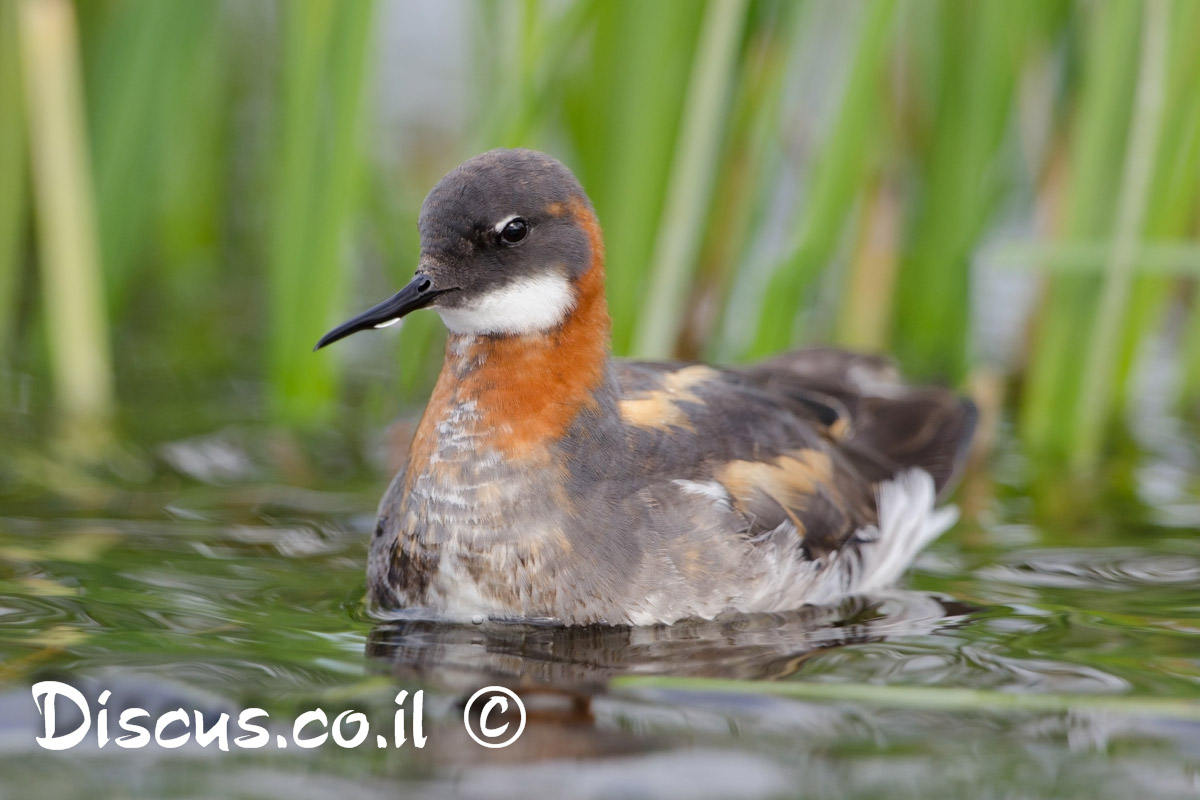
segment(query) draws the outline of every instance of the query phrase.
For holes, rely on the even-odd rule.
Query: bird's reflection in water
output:
[[[670,675],[752,680],[777,680],[795,673],[806,660],[832,648],[923,634],[952,623],[974,609],[918,592],[894,591],[880,596],[851,598],[834,607],[809,607],[787,613],[744,615],[710,621],[687,621],[667,626],[629,627],[596,626],[564,627],[554,625],[491,621],[478,624],[449,624],[411,616],[382,623],[373,630],[366,650],[374,668],[389,673],[402,685],[417,683],[458,697],[458,714],[468,696],[482,686],[501,685],[517,691],[529,712],[527,726],[519,741],[505,751],[489,751],[505,762],[610,755],[655,749],[655,742],[616,726],[597,725],[591,700],[604,697],[609,679],[622,675]],[[474,760],[486,755],[461,733],[461,742],[452,740],[445,750],[451,753],[470,753]]]

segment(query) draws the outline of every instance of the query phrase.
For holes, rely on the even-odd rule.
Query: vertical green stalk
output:
[[[1087,8],[1088,17],[1080,96],[1072,127],[1065,206],[1059,237],[1070,242],[1105,239],[1112,223],[1121,161],[1128,125],[1133,76],[1127,65],[1136,61],[1141,4],[1127,0],[1116,0]],[[1019,432],[1026,446],[1046,457],[1063,460],[1070,453],[1070,421],[1080,408],[1081,376],[1079,336],[1092,327],[1098,288],[1095,275],[1049,275],[1022,403]]]
[[[879,0],[862,6],[863,15],[850,73],[835,121],[819,154],[814,158],[813,175],[807,202],[803,204],[798,247],[773,276],[763,301],[755,340],[748,355],[760,357],[791,345],[795,320],[806,289],[833,255],[854,198],[862,188],[870,169],[869,152],[879,136],[880,95],[878,90],[885,58],[890,49],[892,27],[896,4],[890,0]]]
[[[188,63],[195,60],[197,45],[206,41],[205,33],[219,9],[215,4],[185,0],[129,0],[113,7],[100,35],[96,37],[87,88],[92,125],[99,229],[109,308],[118,313],[124,308],[140,268],[152,263],[151,248],[159,241],[153,234],[165,170],[180,157],[180,143],[170,139],[172,118],[191,112],[179,102],[180,85]],[[154,264],[157,271],[173,269],[173,262]],[[194,159],[212,167],[211,157]]]
[[[1193,46],[1200,34],[1200,5],[1189,0],[1175,0],[1170,5],[1166,68],[1161,135],[1155,146],[1154,171],[1150,181],[1140,253],[1126,311],[1126,324],[1122,326],[1123,338],[1115,355],[1117,363],[1113,381],[1113,415],[1119,414],[1130,394],[1126,389],[1134,373],[1133,367],[1141,345],[1149,334],[1161,327],[1165,306],[1171,302],[1180,285],[1176,277],[1153,274],[1154,262],[1150,255],[1162,248],[1161,242],[1185,238],[1192,232],[1200,197],[1200,95],[1195,89],[1195,75],[1200,73],[1200,48]],[[1185,270],[1195,263],[1194,253],[1184,256],[1179,265]]]
[[[491,110],[486,120],[492,121],[480,127],[486,139],[475,150],[493,146],[534,146],[536,140],[549,138],[547,128],[559,122],[556,116],[562,105],[562,95],[565,85],[564,72],[577,55],[581,42],[586,41],[588,27],[593,22],[592,7],[588,2],[575,2],[562,9],[555,16],[552,8],[536,0],[526,0],[520,35],[513,38],[516,44],[511,60],[516,63],[521,79],[516,81],[505,68],[492,74]]]
[[[99,263],[81,91],[77,36],[73,5],[67,0],[22,0],[19,8],[21,45],[34,194],[37,210],[42,289],[56,398],[73,453],[86,458],[102,445],[114,406],[109,337],[104,311],[103,285]]]
[[[942,23],[937,114],[927,151],[925,184],[908,256],[902,259],[896,297],[895,345],[903,363],[917,375],[937,375],[954,380],[961,378],[966,366],[969,337],[969,258],[985,224],[1004,171],[993,168],[996,154],[1009,120],[1014,83],[1026,43],[1033,32],[1031,3],[1026,0],[999,3],[950,1],[939,6]]]
[[[730,115],[729,132],[721,161],[721,176],[707,214],[706,234],[700,258],[700,277],[692,291],[694,305],[682,343],[681,357],[692,358],[702,355],[717,360],[733,360],[745,347],[737,336],[754,334],[738,324],[740,302],[746,294],[738,290],[738,270],[754,241],[759,222],[770,217],[781,155],[775,144],[780,129],[786,82],[793,53],[799,50],[807,22],[799,4],[785,4],[767,8],[751,6],[744,53]]]
[[[709,3],[695,54],[666,196],[665,206],[651,263],[652,273],[649,290],[645,296],[634,347],[636,354],[652,357],[670,357],[680,330],[689,280],[699,248],[703,226],[717,167],[716,160],[724,128],[739,39],[745,19],[746,0],[725,0]]]
[[[1195,409],[1200,409],[1200,312],[1194,304],[1183,340],[1181,356],[1182,365],[1181,400],[1185,405],[1190,405]],[[1194,281],[1194,286],[1200,286],[1200,279]]]
[[[610,305],[613,319],[614,351],[627,352],[647,285],[649,258],[658,224],[695,42],[704,6],[691,0],[591,0],[588,5],[591,20],[590,55],[583,67],[566,76],[562,106],[577,156],[576,172],[588,190],[605,231]]]
[[[843,347],[871,352],[886,352],[889,348],[889,338],[896,300],[896,281],[900,270],[897,255],[901,212],[894,183],[885,174],[869,192],[862,209],[854,255],[849,263],[833,341]]]
[[[275,138],[279,144],[271,233],[269,280],[270,321],[268,354],[274,409],[282,421],[306,423],[327,412],[337,386],[332,361],[311,356],[311,344],[343,312],[342,303],[348,267],[340,258],[362,168],[362,130],[366,92],[365,70],[373,5],[372,0],[308,0],[283,4],[283,100]]]
[[[361,179],[365,164],[364,126],[367,116],[369,46],[375,0],[356,0],[348,3],[343,1],[338,4],[338,22],[331,45],[329,112],[332,117],[328,145],[328,156],[320,173],[320,184],[323,194],[315,223],[325,220],[328,224],[317,224],[313,243],[314,279],[308,283],[308,306],[318,311],[324,310],[327,323],[330,313],[339,318],[343,308],[349,271],[342,258],[350,232],[349,225],[359,198]],[[323,333],[327,325],[314,320],[311,330]]]
[[[1100,296],[1085,357],[1079,412],[1075,417],[1070,450],[1074,468],[1080,469],[1094,465],[1099,453],[1104,426],[1111,408],[1117,348],[1125,322],[1130,290],[1133,280],[1134,260],[1146,214],[1156,146],[1159,142],[1162,124],[1169,10],[1165,0],[1145,0],[1141,50],[1141,62],[1119,196],[1115,230]]]
[[[1195,76],[1200,73],[1200,49],[1194,45],[1200,37],[1200,4],[1186,0],[1176,0],[1169,28],[1171,60],[1166,104],[1167,114],[1147,217],[1145,240],[1152,241],[1195,236],[1196,218],[1200,208],[1200,98],[1195,85]],[[1182,374],[1180,400],[1200,399],[1200,306],[1193,302],[1179,353]],[[1178,281],[1155,277],[1141,280],[1150,286],[1137,293],[1131,313],[1131,326],[1137,334],[1162,320],[1161,310],[1171,291],[1179,286]],[[1128,380],[1134,347],[1127,344],[1122,357],[1122,386]]]
[[[476,47],[493,58],[488,64],[479,66],[479,73],[489,78],[474,97],[478,108],[483,110],[480,125],[476,126],[477,136],[470,149],[474,152],[501,146],[510,147],[529,146],[525,140],[532,117],[540,111],[534,98],[537,88],[537,70],[546,52],[545,32],[549,24],[547,18],[550,12],[537,0],[520,0],[520,2],[480,3],[480,22],[476,27]]]
[[[280,107],[273,138],[277,144],[275,186],[270,223],[268,357],[274,410],[288,422],[307,415],[316,398],[327,397],[333,392],[333,365],[322,359],[312,364],[306,385],[298,358],[308,324],[304,316],[315,311],[303,305],[306,286],[315,267],[310,261],[312,225],[331,223],[317,218],[315,207],[320,188],[315,174],[323,154],[319,148],[323,118],[320,103],[327,37],[332,26],[334,7],[332,0],[306,0],[279,6],[282,39]],[[330,321],[323,315],[317,318],[318,324]]]
[[[220,223],[224,205],[222,194],[227,191],[232,139],[228,134],[230,55],[221,18],[222,7],[216,3],[199,3],[204,13],[198,17],[183,16],[178,24],[188,23],[187,44],[180,47],[160,106],[159,134],[165,144],[158,179],[158,202],[153,221],[158,233],[156,243],[162,265],[175,277],[207,293],[221,285],[220,258],[197,258],[198,254],[215,251],[221,239]]]
[[[19,46],[17,32],[16,5],[10,2],[1,2],[0,7],[0,354],[4,350],[14,331],[17,309],[21,243],[26,207],[24,148],[24,120],[20,83]]]

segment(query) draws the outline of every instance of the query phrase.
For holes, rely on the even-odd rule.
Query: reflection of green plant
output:
[[[176,676],[187,672],[189,658],[209,665],[191,678],[195,683],[219,690],[235,674],[240,692],[269,691],[275,695],[295,686],[343,685],[345,676],[361,676],[365,624],[356,632],[344,609],[358,604],[364,590],[357,565],[364,555],[359,537],[321,539],[321,534],[306,530],[195,525],[191,534],[125,520],[128,536],[112,524],[62,523],[36,536],[0,528],[0,593],[12,619],[25,616],[34,624],[0,626],[0,660],[7,666],[0,679],[20,681],[37,670],[49,667],[100,669],[138,668],[153,672],[161,665],[171,665]],[[346,551],[353,569],[342,574],[348,581],[341,591],[327,579],[331,561]],[[313,545],[314,554],[285,556],[269,545],[284,549],[290,535]]]
[[[645,690],[665,690],[737,695],[768,695],[820,702],[852,702],[884,707],[961,711],[1057,712],[1086,711],[1125,715],[1159,717],[1192,721],[1200,721],[1200,702],[1172,698],[1018,692],[943,687],[791,681],[765,682],[683,677],[625,676],[613,680],[614,688],[632,691]]]
[[[26,129],[15,50],[15,8],[50,4],[78,12],[104,292],[124,408],[138,407],[138,364],[165,362],[205,383],[220,375],[262,381],[272,418],[297,424],[325,419],[340,392],[384,418],[393,406],[382,389],[337,369],[346,360],[307,352],[325,327],[402,281],[414,264],[412,225],[422,193],[443,169],[486,147],[523,145],[550,149],[569,162],[589,189],[606,228],[616,351],[739,359],[823,339],[895,352],[915,375],[961,381],[982,364],[972,336],[972,274],[984,247],[1042,270],[1043,299],[1034,312],[1026,363],[999,365],[1024,382],[1019,411],[1024,444],[1035,453],[1091,464],[1129,385],[1138,354],[1171,308],[1181,308],[1199,256],[1194,243],[1200,182],[1200,94],[1194,91],[1200,10],[1187,0],[1128,3],[948,0],[926,3],[696,3],[689,0],[473,3],[464,17],[473,30],[454,57],[469,63],[471,97],[462,134],[440,142],[400,142],[398,169],[381,170],[368,163],[373,79],[395,89],[423,75],[372,75],[375,3],[314,0],[258,5],[126,0],[102,4],[22,0],[0,16],[0,188],[0,348],[39,375],[63,357],[52,337],[46,362],[20,298],[27,253],[44,263],[51,252],[27,236]],[[403,327],[399,386],[409,400],[422,397],[439,357],[437,320],[417,317]],[[1200,314],[1191,313],[1178,357],[1183,398],[1200,398]],[[356,255],[386,263],[386,281],[365,276],[374,289],[348,290]],[[1116,219],[1131,175],[1144,175],[1145,201]],[[1015,220],[1034,232],[991,248]],[[1165,20],[1162,48],[1147,44],[1153,19]],[[1161,112],[1144,113],[1153,95]]]

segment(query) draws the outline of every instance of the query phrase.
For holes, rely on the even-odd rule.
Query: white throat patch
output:
[[[530,334],[546,331],[562,323],[575,304],[574,294],[567,278],[555,272],[542,275],[520,279],[482,295],[466,305],[455,308],[434,307],[449,330],[456,334],[476,335],[495,334]]]

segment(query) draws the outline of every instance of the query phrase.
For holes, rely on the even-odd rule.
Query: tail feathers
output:
[[[753,382],[793,402],[802,416],[813,418],[835,431],[845,452],[868,481],[881,482],[907,470],[918,468],[930,473],[939,497],[948,494],[964,463],[978,415],[973,403],[944,388],[905,385],[895,367],[886,359],[828,348],[811,348],[787,353],[746,369],[745,373]]]
[[[958,516],[957,507],[950,506],[939,509],[935,507],[937,498],[934,480],[927,471],[913,468],[878,486],[879,528],[862,530],[859,535],[865,540],[859,550],[860,561],[850,590],[857,593],[880,589],[892,585],[926,546],[954,524]]]
[[[914,388],[895,398],[863,398],[860,423],[847,444],[862,455],[875,454],[876,459],[894,465],[896,472],[919,468],[932,476],[937,496],[944,496],[952,489],[968,451],[976,423],[977,413],[974,403],[947,390],[930,388]]]

